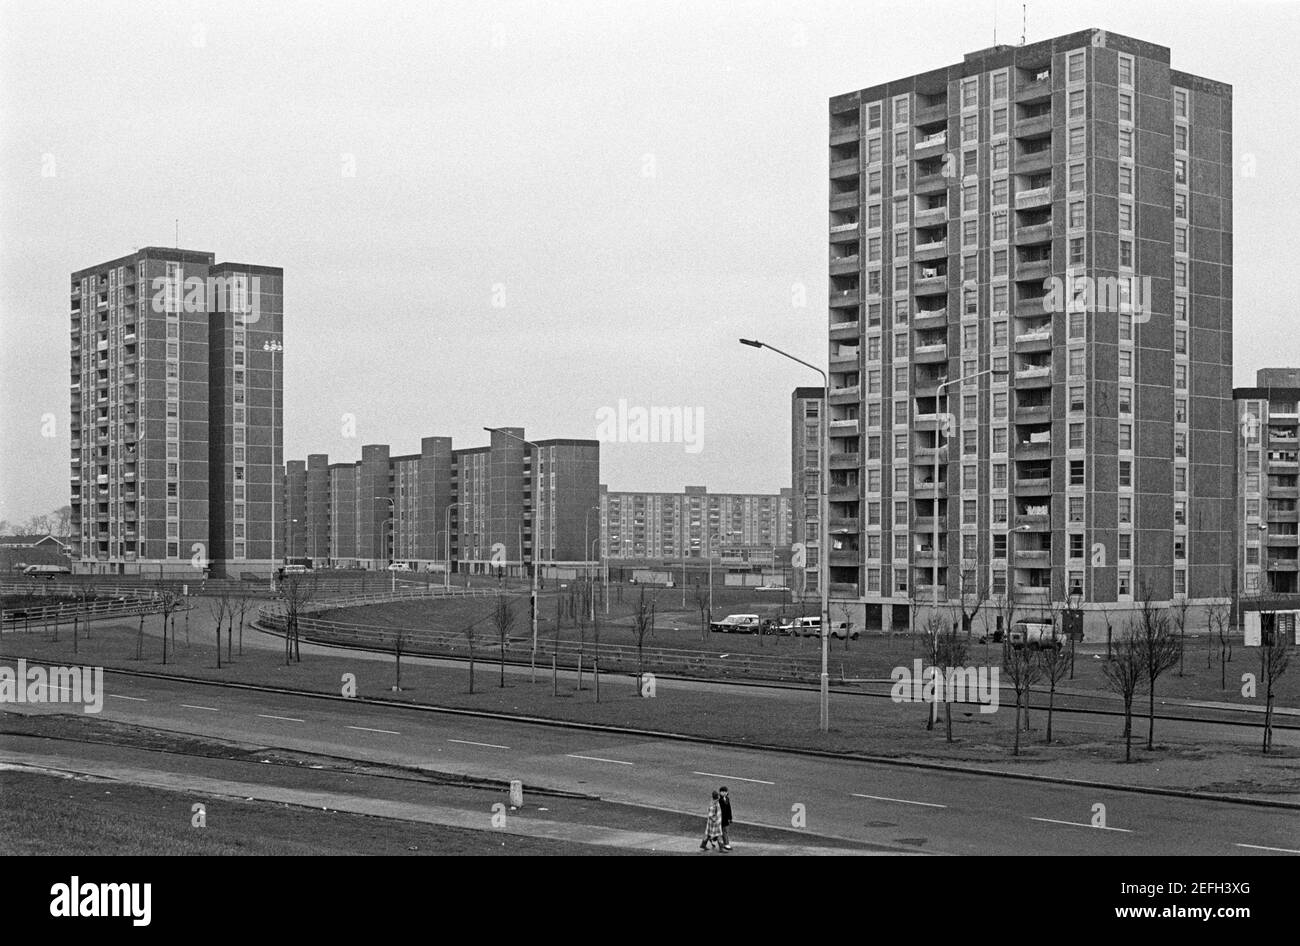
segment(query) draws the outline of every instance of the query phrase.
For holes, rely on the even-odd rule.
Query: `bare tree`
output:
[[[217,669],[221,669],[222,665],[221,656],[222,632],[229,608],[229,601],[225,594],[207,598],[207,607],[215,623],[216,647],[216,657]]]
[[[1016,648],[1011,645],[1009,634],[1005,634],[1003,640],[1002,669],[1010,681],[1014,692],[1016,701],[1014,746],[1013,755],[1019,756],[1022,712],[1025,706],[1026,695],[1041,673],[1041,666],[1037,652],[1031,650],[1025,645]]]
[[[1006,590],[992,600],[997,617],[1001,619],[1001,626],[1004,644],[1009,635],[1011,627],[1020,608],[1018,596],[1009,573],[1006,579]]]
[[[393,649],[395,660],[395,681],[392,692],[401,692],[401,660],[405,644],[405,629],[399,626],[394,629],[393,634]]]
[[[1108,688],[1121,697],[1124,707],[1125,762],[1130,762],[1133,724],[1132,716],[1134,696],[1143,679],[1144,663],[1141,644],[1137,629],[1138,619],[1131,616],[1128,628],[1112,650],[1112,654],[1102,666],[1102,672]]]
[[[475,645],[477,626],[477,622],[471,621],[463,628],[463,633],[468,643],[469,651],[469,693],[474,694],[475,660]]]
[[[912,646],[912,654],[916,653],[917,629],[917,621],[921,608],[925,603],[919,590],[919,585],[914,581],[908,580],[907,593],[909,624],[909,636]]]
[[[933,611],[928,615],[925,625],[930,662],[932,673],[939,675],[942,671],[940,660],[940,641],[946,630],[951,628],[947,619],[937,611]],[[934,690],[935,698],[927,706],[927,720],[926,731],[932,731],[937,721],[938,715],[937,701],[939,690],[939,682],[936,678],[934,682]]]
[[[1154,697],[1156,681],[1166,671],[1179,664],[1182,652],[1182,643],[1173,631],[1168,612],[1164,609],[1153,606],[1149,589],[1144,591],[1141,604],[1135,617],[1141,658],[1148,689],[1149,705],[1148,751],[1154,749]]]
[[[1047,680],[1049,701],[1046,728],[1046,741],[1049,745],[1052,741],[1054,702],[1055,692],[1059,683],[1071,672],[1073,661],[1073,639],[1071,639],[1071,653],[1067,654],[1062,646],[1049,646],[1040,650],[1039,661],[1042,668],[1042,676]],[[1058,633],[1064,630],[1064,613],[1071,608],[1071,601],[1062,602],[1055,617],[1053,626]]]
[[[166,666],[168,655],[168,628],[169,622],[174,625],[174,613],[181,604],[181,598],[166,583],[160,580],[155,585],[154,594],[162,616],[163,644],[162,663]]]
[[[936,671],[946,682],[950,677],[949,670],[963,667],[966,663],[969,644],[968,638],[957,633],[957,621],[947,625],[944,633],[940,635],[936,663]],[[946,742],[952,743],[952,694],[945,689]]]
[[[844,636],[845,650],[849,650],[849,642],[852,637],[853,627],[851,605],[847,602],[840,604],[840,612],[843,619],[844,627]],[[761,638],[761,628],[760,630],[760,640]]]
[[[301,617],[315,597],[318,587],[316,574],[286,573],[281,578],[279,584],[279,594],[283,602],[285,622],[285,660],[286,666],[292,661],[300,662],[299,637],[299,623]]]
[[[496,597],[492,617],[494,627],[498,638],[500,662],[500,677],[499,684],[500,688],[505,688],[505,654],[509,641],[509,635],[515,621],[515,615],[513,604],[505,594],[498,593]]]
[[[600,642],[600,614],[598,610],[593,621],[593,671],[595,698],[596,703],[600,702],[599,650]]]
[[[1216,642],[1219,654],[1221,669],[1221,689],[1226,689],[1226,665],[1230,643],[1228,636],[1232,621],[1233,605],[1231,597],[1222,594],[1207,607],[1207,618],[1210,632],[1206,639],[1211,642],[1207,650],[1207,670],[1209,667]]]
[[[1262,750],[1267,754],[1272,747],[1273,735],[1273,712],[1275,695],[1274,688],[1276,683],[1285,673],[1289,665],[1291,644],[1283,627],[1277,627],[1276,622],[1274,627],[1262,637],[1260,650],[1261,668],[1260,676],[1265,692],[1266,701]]]
[[[639,594],[634,613],[631,628],[635,640],[637,651],[637,693],[641,693],[644,680],[644,643],[646,636],[653,632],[655,617],[655,605],[653,597],[647,598],[644,586],[639,589]]]
[[[1185,635],[1190,605],[1187,595],[1183,594],[1175,598],[1171,609],[1173,623],[1176,630],[1179,643],[1178,677],[1184,676]]]
[[[588,612],[590,589],[585,583],[580,590],[574,620],[579,639],[577,667],[577,687],[579,691],[583,691],[583,665],[585,641],[589,617]]]
[[[708,592],[697,579],[694,584],[693,597],[694,602],[700,613],[701,641],[708,640],[708,630],[711,619],[708,606],[709,600]]]
[[[247,613],[252,606],[252,600],[248,590],[241,585],[240,589],[234,599],[232,607],[239,620],[238,653],[242,658],[242,636],[245,625]]]
[[[959,601],[962,632],[970,639],[973,621],[990,597],[990,587],[987,576],[981,570],[967,568],[960,573]]]

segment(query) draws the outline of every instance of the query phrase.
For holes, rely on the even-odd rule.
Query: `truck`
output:
[[[23,576],[52,580],[59,576],[71,574],[71,570],[68,566],[44,564],[33,564],[25,567],[22,572]]]

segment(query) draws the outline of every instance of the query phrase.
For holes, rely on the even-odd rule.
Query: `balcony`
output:
[[[829,356],[829,365],[832,370],[842,371],[857,367],[860,351],[856,348],[842,348],[832,351]]]
[[[1017,260],[1014,278],[1018,281],[1029,281],[1040,282],[1050,277],[1052,265],[1050,257],[1041,259]]]
[[[860,206],[860,191],[855,188],[839,191],[831,190],[829,206],[830,210],[838,210],[853,209]]]
[[[829,392],[831,399],[840,398],[858,398],[860,391],[860,385],[846,385],[848,386],[831,387]]]
[[[860,127],[856,124],[838,125],[832,125],[830,130],[829,141],[831,146],[845,144],[857,141],[861,135]]]
[[[860,323],[856,320],[846,322],[832,323],[829,328],[831,340],[851,340],[860,337]]]
[[[946,240],[941,240],[915,244],[913,251],[913,258],[919,261],[936,259],[946,257],[947,253],[947,249]]]
[[[1016,173],[1032,174],[1041,173],[1050,169],[1052,165],[1052,152],[1050,146],[1039,150],[1022,152],[1016,156],[1014,168]]]
[[[861,294],[859,289],[836,290],[832,289],[829,294],[829,305],[835,307],[856,306],[860,304],[861,300]]]
[[[831,420],[829,424],[829,433],[831,437],[840,436],[857,436],[860,431],[860,423],[858,418],[846,419]]]
[[[1014,419],[1016,423],[1042,423],[1050,420],[1051,414],[1050,404],[1028,404],[1026,405],[1019,405],[1015,408]]]
[[[947,530],[947,514],[941,514],[937,519],[933,516],[913,516],[910,522],[910,528],[913,533],[937,534],[944,534]]]
[[[1014,236],[1015,243],[1019,246],[1043,244],[1051,241],[1053,234],[1053,225],[1050,220],[1046,222],[1028,226],[1017,227]]]
[[[1029,117],[1015,119],[1013,134],[1018,138],[1036,138],[1050,133],[1052,129],[1052,118],[1051,111],[1049,110],[1040,114]]]
[[[828,495],[829,501],[833,502],[837,501],[844,502],[855,502],[859,500],[858,485],[838,484],[832,483],[828,489]]]
[[[932,194],[945,192],[953,181],[942,172],[935,173],[923,174],[917,176],[912,185],[912,192],[919,195]]]
[[[833,179],[859,175],[860,170],[860,164],[858,156],[830,162],[830,177]]]
[[[856,469],[862,467],[862,454],[859,452],[831,452],[829,455],[829,464],[832,469],[844,469],[851,468]]]
[[[1015,210],[1023,210],[1050,205],[1053,197],[1053,187],[1047,186],[1018,191],[1015,196]]]
[[[915,346],[912,353],[912,360],[916,363],[933,363],[946,362],[948,357],[947,343],[938,343]]]
[[[948,278],[946,273],[941,273],[934,269],[924,268],[919,275],[913,282],[913,293],[917,295],[925,295],[948,292]]]
[[[1051,295],[1045,293],[1041,295],[1036,294],[1018,298],[1015,307],[1015,313],[1018,317],[1027,318],[1039,317],[1053,312],[1053,306],[1055,302]]]
[[[1049,351],[1052,345],[1052,332],[1050,328],[1043,328],[1019,333],[1015,337],[1015,351],[1023,353],[1031,353]]]
[[[860,257],[856,254],[835,257],[832,257],[829,264],[829,274],[834,275],[853,274],[859,270]]]
[[[834,565],[849,566],[855,566],[859,564],[861,552],[857,549],[837,549],[831,548],[828,560],[830,564]]]
[[[850,223],[843,223],[830,226],[829,232],[832,237],[843,237],[856,235],[860,227],[860,222],[852,222]]]
[[[911,494],[916,498],[943,499],[947,497],[947,485],[945,480],[941,479],[936,483],[932,477],[912,483]]]
[[[946,122],[948,115],[948,109],[947,100],[936,103],[917,107],[912,118],[916,127],[921,127],[929,126],[942,121]]]
[[[829,593],[833,596],[850,597],[859,597],[859,586],[855,583],[836,582],[832,581],[828,586]]]
[[[1050,366],[1032,366],[1018,369],[1015,373],[1015,378],[1018,387],[1027,388],[1050,386],[1052,382],[1052,372]]]
[[[853,517],[836,517],[832,516],[829,520],[829,531],[832,535],[839,534],[856,534],[860,532],[860,519]]]
[[[948,221],[948,209],[946,201],[943,206],[915,211],[913,218],[914,225],[918,228],[922,228],[944,224]]]
[[[1051,443],[1049,438],[1034,440],[1020,440],[1015,443],[1015,456],[1016,460],[1047,459],[1051,457]]]
[[[1015,491],[1018,496],[1039,496],[1051,493],[1051,477],[1017,477],[1015,481]]]
[[[1052,92],[1050,70],[1043,70],[1035,73],[1033,77],[1019,80],[1015,86],[1015,102],[1020,103],[1027,103],[1039,101],[1050,100]]]

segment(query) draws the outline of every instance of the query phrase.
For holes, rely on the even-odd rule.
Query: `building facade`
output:
[[[1300,487],[1300,369],[1262,369],[1257,372],[1255,387],[1234,389],[1238,425],[1237,448],[1238,505],[1236,509],[1237,561],[1236,589],[1241,595],[1278,594],[1297,594],[1300,545],[1297,505]]]
[[[896,625],[910,595],[927,602],[1010,594],[1027,609],[1062,602],[1121,608],[1148,592],[1156,601],[1215,596],[1233,557],[1231,88],[1172,68],[1167,48],[1095,29],[1027,45],[980,50],[953,65],[830,99],[829,369],[831,596],[863,605],[867,626]]]
[[[485,574],[501,567],[511,574],[523,573],[534,562],[586,562],[587,537],[598,538],[599,441],[558,439],[529,442],[522,427],[493,429],[489,446],[454,450],[451,437],[423,437],[419,453],[392,457],[387,445],[365,445],[359,462],[330,464],[327,454],[311,454],[306,461],[290,461],[285,470],[286,510],[299,512],[284,523],[294,546],[319,566],[383,568],[392,562],[404,562],[417,569]],[[585,523],[587,510],[596,510]]]
[[[282,438],[282,365],[283,271],[275,267],[216,262],[212,253],[149,246],[132,254],[71,274],[71,496],[74,561],[78,570],[119,574],[268,573],[278,561],[282,545],[275,533],[281,497],[277,496]]]
[[[821,424],[825,409],[825,392],[822,388],[800,387],[793,390],[791,411],[792,543],[803,548],[802,568],[797,553],[792,558],[793,589],[796,593],[811,596],[820,594],[821,519],[819,471],[822,465],[820,454],[823,442]],[[857,497],[858,475],[857,470],[841,469],[831,478],[830,489],[842,497]]]
[[[774,563],[777,550],[788,550],[792,542],[793,498],[791,489],[783,489],[777,494],[710,494],[704,486],[687,486],[682,493],[653,493],[612,491],[601,485],[600,523],[608,559],[656,560],[707,559],[710,553],[716,558],[738,562]]]

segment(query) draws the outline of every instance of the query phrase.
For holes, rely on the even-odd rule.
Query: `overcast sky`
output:
[[[789,391],[818,377],[772,354],[739,347],[737,336],[755,336],[825,364],[827,97],[961,60],[965,52],[992,45],[995,5],[1001,42],[1020,41],[1019,2],[873,3],[233,3],[213,3],[0,3],[0,518],[20,520],[68,502],[68,274],[148,245],[179,244],[227,259],[285,268],[285,457],[328,451],[334,461],[358,459],[362,443],[390,443],[395,453],[414,452],[422,435],[452,435],[459,447],[485,443],[482,425],[524,425],[533,437],[595,437],[600,408],[682,406],[701,420],[702,450],[683,444],[604,444],[601,477],[612,489],[773,491],[790,484]],[[1028,41],[1095,26],[1171,47],[1173,66],[1232,84],[1235,97],[1235,377],[1246,385],[1260,366],[1300,366],[1294,251],[1300,224],[1295,143],[1300,122],[1300,7],[1293,3],[1036,2],[1029,5]],[[355,415],[356,438],[343,437],[343,415]],[[45,414],[58,419],[54,437],[42,436]]]

